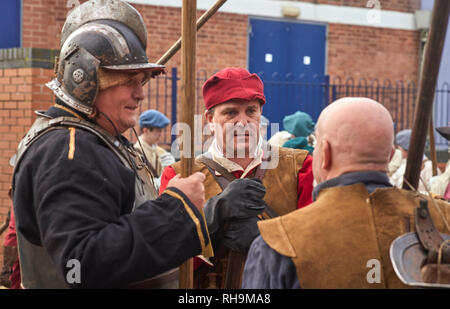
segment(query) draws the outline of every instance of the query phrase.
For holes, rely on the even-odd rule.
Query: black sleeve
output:
[[[130,283],[146,279],[177,266],[189,258],[201,253],[207,239],[206,227],[202,216],[183,193],[171,187],[167,192],[154,201],[147,201],[132,213],[122,213],[124,209],[131,208],[134,197],[134,181],[123,172],[131,172],[122,165],[111,151],[89,142],[80,143],[84,136],[78,132],[74,158],[68,159],[64,142],[62,148],[55,147],[51,150],[62,154],[50,163],[44,155],[38,167],[34,184],[36,217],[40,232],[40,239],[54,261],[62,270],[64,277],[69,269],[66,262],[74,258],[80,262],[81,274],[81,283],[72,287],[98,288],[107,287],[124,287]]]

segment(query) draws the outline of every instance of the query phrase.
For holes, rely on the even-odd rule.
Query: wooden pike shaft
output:
[[[430,115],[429,128],[430,149],[430,158],[432,162],[432,170],[433,176],[436,176],[438,167],[437,166],[437,159],[435,145],[433,117],[434,116]]]
[[[220,8],[227,0],[218,0],[215,4],[200,17],[197,21],[196,26],[196,30],[198,31]],[[168,62],[173,55],[180,49],[181,45],[181,36],[171,47],[157,62],[157,64],[163,65]]]
[[[196,0],[183,0],[182,9],[182,36],[181,45],[182,49],[181,60],[182,73],[181,80],[181,113],[180,122],[187,124],[190,129],[190,136],[186,137],[191,140],[183,139],[183,149],[181,152],[181,177],[187,177],[192,174],[194,162],[193,145],[193,141],[194,115],[196,98],[195,94],[196,72]],[[179,284],[181,289],[193,289],[193,260],[190,259],[180,266]],[[189,153],[186,153],[187,142],[190,146]],[[183,132],[185,137],[187,132]]]
[[[403,189],[409,189],[408,181],[416,190],[418,186],[426,138],[432,109],[435,90],[447,27],[450,9],[450,0],[435,0],[428,40],[426,47],[418,92],[410,145],[408,152],[408,159],[404,177]]]

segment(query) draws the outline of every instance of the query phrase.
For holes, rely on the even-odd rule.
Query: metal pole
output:
[[[446,0],[435,0],[432,17],[428,41],[426,47],[417,99],[411,138],[403,186],[404,189],[410,189],[407,183],[408,181],[416,190],[418,185],[426,139],[435,92],[437,79],[447,27],[450,9],[450,1]]]
[[[192,174],[194,163],[193,145],[194,137],[193,131],[194,125],[194,118],[196,91],[195,87],[196,77],[196,0],[183,0],[182,9],[182,41],[181,45],[182,49],[181,60],[182,69],[181,76],[181,106],[180,121],[186,124],[190,131],[190,136],[186,136],[187,131],[182,133],[186,138],[182,141],[183,149],[180,149],[181,167],[181,177],[187,177]],[[193,289],[193,260],[190,259],[180,266],[179,280],[179,285],[181,289]],[[186,147],[189,142],[189,147],[190,153],[186,153]]]

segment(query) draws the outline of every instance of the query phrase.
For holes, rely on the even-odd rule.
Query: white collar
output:
[[[263,152],[262,147],[262,143],[263,139],[260,135],[258,143],[254,153],[254,158],[247,167],[246,169],[234,162],[228,159],[224,156],[222,152],[219,148],[216,142],[215,138],[207,151],[206,156],[210,157],[213,160],[218,163],[225,168],[228,172],[243,171],[241,178],[243,178],[254,168],[262,163]],[[217,176],[221,174],[216,171]]]

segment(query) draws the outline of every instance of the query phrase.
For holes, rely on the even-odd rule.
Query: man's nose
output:
[[[241,124],[243,126],[247,126],[249,122],[247,115],[244,113],[239,113],[238,118],[236,124]]]
[[[139,101],[142,101],[145,97],[143,86],[141,83],[136,83],[135,90],[134,88],[133,94],[133,98]]]

